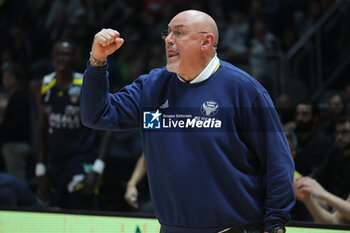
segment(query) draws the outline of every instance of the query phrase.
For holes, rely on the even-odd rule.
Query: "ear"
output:
[[[213,46],[214,41],[214,37],[213,33],[209,33],[205,34],[204,38],[203,38],[201,46],[201,50],[207,50],[212,48]]]

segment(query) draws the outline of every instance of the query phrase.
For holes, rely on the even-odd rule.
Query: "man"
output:
[[[83,82],[81,105],[82,122],[89,127],[114,130],[142,127],[141,131],[151,195],[153,210],[161,225],[161,232],[171,233],[244,232],[284,232],[284,226],[289,218],[288,214],[294,203],[295,197],[292,185],[294,166],[284,134],[271,100],[264,88],[249,75],[228,63],[217,59],[216,52],[219,35],[215,21],[208,15],[199,11],[190,10],[179,13],[172,19],[162,37],[165,41],[167,64],[164,68],[152,70],[149,74],[141,76],[131,84],[114,94],[108,93],[108,83],[106,65],[106,57],[121,47],[124,41],[116,30],[104,29],[95,35],[90,58]]]
[[[323,164],[318,171],[313,177],[327,190],[332,193],[344,199],[349,195],[350,191],[350,120],[343,117],[339,119],[336,123],[335,139],[336,143],[336,148],[330,156],[323,163]]]
[[[348,223],[350,218],[350,195],[350,180],[349,176],[350,166],[350,119],[342,118],[336,122],[336,128],[335,137],[337,148],[323,164],[316,174],[314,176],[315,180],[309,177],[303,177],[295,181],[294,186],[298,200],[302,201],[311,213],[315,221],[320,222],[339,224],[340,223]],[[328,212],[326,207],[333,207],[336,211],[332,213]]]
[[[55,44],[53,50],[53,65],[56,71],[43,77],[39,100],[39,124],[40,128],[39,145],[39,155],[38,162],[36,166],[36,174],[41,195],[44,200],[49,201],[49,205],[62,208],[85,209],[95,209],[96,199],[94,192],[98,177],[103,172],[104,166],[103,157],[97,159],[97,152],[95,146],[95,132],[81,124],[79,101],[82,82],[82,74],[73,71],[74,65],[74,46],[69,42],[63,41]]]
[[[281,94],[277,99],[275,104],[277,112],[278,112],[279,118],[282,124],[284,129],[287,131],[294,131],[295,127],[294,114],[295,116],[295,106],[292,105],[290,98],[287,94]]]
[[[298,174],[305,176],[313,176],[330,154],[332,150],[332,146],[326,135],[318,130],[318,125],[319,109],[317,105],[307,100],[299,102],[296,106],[295,115],[295,133],[297,136],[297,145],[295,156],[294,155],[295,168]],[[291,219],[298,221],[308,221],[312,219],[311,215],[304,204],[304,203],[297,201],[291,212]]]
[[[27,174],[29,174],[28,162],[31,148],[30,143],[30,132],[31,128],[30,115],[30,96],[26,87],[22,69],[18,64],[10,62],[5,62],[2,68],[2,83],[7,92],[7,96],[5,97],[1,96],[0,107],[1,122],[0,127],[0,136],[1,150],[6,166],[6,171],[22,181],[27,185],[29,185]]]
[[[324,133],[317,130],[318,120],[318,107],[314,104],[306,100],[298,103],[296,107],[295,120],[296,127],[295,130],[298,140],[298,146],[295,158],[294,157],[295,166],[296,170],[300,173],[305,176],[312,176],[326,159],[327,159],[333,149],[332,145],[330,141]]]
[[[330,140],[334,141],[335,140],[334,135],[336,123],[337,120],[346,116],[347,108],[346,98],[341,93],[337,92],[335,92],[330,95],[328,99],[328,105],[327,110],[325,116],[321,121],[321,128],[322,130]]]

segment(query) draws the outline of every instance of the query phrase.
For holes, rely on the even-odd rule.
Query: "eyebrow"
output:
[[[178,24],[180,25],[176,25],[172,28],[176,28],[185,27],[187,26],[183,24]],[[168,26],[168,30],[171,28],[169,24]]]

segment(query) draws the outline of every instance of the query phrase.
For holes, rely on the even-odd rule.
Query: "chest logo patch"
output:
[[[207,117],[216,115],[219,110],[219,104],[214,101],[207,101],[203,103],[201,107],[201,112],[204,116],[208,116]]]

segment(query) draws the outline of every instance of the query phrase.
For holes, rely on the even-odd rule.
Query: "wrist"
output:
[[[36,177],[43,176],[46,174],[46,166],[42,163],[38,163],[36,164],[35,173]]]
[[[95,67],[102,67],[107,65],[106,57],[105,59],[101,59],[101,60],[97,58],[95,58],[92,54],[92,52],[90,52],[90,56],[89,60],[90,62],[90,66]]]
[[[129,187],[136,187],[136,183],[134,182],[128,182],[127,185]]]
[[[92,167],[92,171],[98,173],[100,175],[102,175],[105,167],[105,165],[104,161],[100,159],[96,159]]]
[[[313,197],[314,197],[321,200],[327,200],[329,198],[330,194],[330,193],[326,191],[324,192],[317,193],[317,195],[313,195]]]

